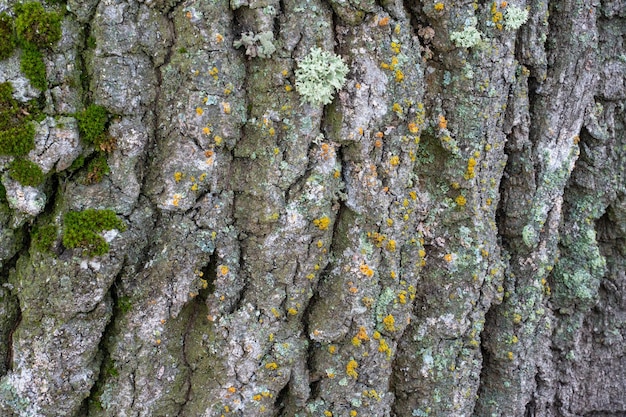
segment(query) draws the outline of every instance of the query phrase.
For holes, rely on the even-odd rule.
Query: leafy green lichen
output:
[[[16,158],[9,166],[9,176],[23,185],[35,187],[41,184],[44,180],[44,173],[38,165],[28,160],[20,158]]]
[[[340,57],[315,46],[298,64],[298,68],[295,72],[296,80],[296,88],[302,97],[304,101],[314,105],[325,104],[329,104],[332,100],[334,92],[340,89],[344,85],[349,69]]]
[[[116,229],[123,231],[127,228],[122,220],[118,218],[114,211],[110,210],[102,210],[88,209],[83,211],[71,211],[65,214],[64,218],[63,235],[63,245],[67,248],[83,248],[87,250],[87,254],[91,256],[97,256],[105,254],[109,251],[109,245],[99,233],[103,231]]]
[[[504,25],[507,30],[517,30],[528,20],[529,14],[528,10],[513,5],[506,9],[504,20]]]

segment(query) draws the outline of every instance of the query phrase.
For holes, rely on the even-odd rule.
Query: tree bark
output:
[[[0,202],[0,409],[3,416],[573,416],[626,416],[626,107],[626,2],[617,0],[483,2],[291,0],[69,0],[44,5],[62,15],[62,39],[43,52],[48,86],[44,92],[34,88],[20,69],[20,48],[0,63],[0,82],[10,81],[19,106],[34,98],[40,110],[34,149],[26,157],[44,170],[45,182],[36,188],[19,185],[8,172],[13,156],[0,156],[4,195]],[[297,93],[295,73],[299,62],[314,46],[340,55],[351,70],[330,105],[310,105]],[[102,232],[111,249],[98,257],[68,243],[68,212],[112,209],[127,227]],[[104,146],[80,141],[79,113],[93,103],[109,112]],[[51,246],[41,249],[34,232],[47,225],[56,226]],[[98,183],[92,163],[100,154],[109,166]],[[16,1],[5,0],[0,8],[14,18]],[[461,44],[471,29],[481,34],[478,43]],[[528,20],[519,27],[511,19],[528,9]],[[89,161],[81,168],[69,167],[80,157]]]

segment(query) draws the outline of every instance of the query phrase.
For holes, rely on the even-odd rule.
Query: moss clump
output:
[[[105,230],[117,229],[123,231],[127,228],[112,210],[102,210],[88,209],[83,211],[72,211],[65,214],[64,218],[63,245],[67,248],[82,248],[86,249],[89,256],[97,256],[105,254],[109,251],[109,245],[99,233]]]
[[[0,155],[6,155],[19,156],[24,155],[34,148],[35,127],[29,121],[32,116],[27,116],[21,111],[17,101],[12,96],[13,87],[9,82],[0,83]]]
[[[32,245],[38,250],[42,252],[48,252],[51,248],[56,239],[57,229],[55,225],[49,224],[35,228],[32,234]]]
[[[100,152],[95,158],[90,161],[87,167],[87,173],[86,184],[92,184],[101,182],[105,175],[107,175],[110,171],[107,161],[106,155]]]
[[[68,169],[71,172],[77,171],[79,169],[83,167],[85,162],[85,158],[83,155],[79,155],[72,163]]]
[[[78,125],[81,137],[86,143],[97,145],[106,139],[104,134],[108,120],[108,111],[102,106],[93,104],[88,106],[85,110],[76,114],[75,116],[78,122]]]
[[[44,90],[47,89],[47,77],[45,64],[43,60],[43,56],[39,50],[32,44],[25,44],[22,50],[20,62],[20,69],[29,80],[32,86],[40,90]]]
[[[39,48],[49,48],[61,38],[61,17],[56,12],[46,12],[41,3],[37,2],[30,2],[16,5],[15,10],[17,17],[15,21],[17,36],[19,40],[22,44],[31,44]]]
[[[24,186],[32,186],[34,187],[40,185],[44,180],[44,173],[38,165],[26,159],[18,158],[13,161],[9,166],[9,176]]]
[[[5,13],[0,13],[0,60],[4,60],[11,56],[16,46],[16,40],[14,32],[13,19],[12,17]]]

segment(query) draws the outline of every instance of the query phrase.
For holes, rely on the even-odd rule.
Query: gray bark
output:
[[[27,156],[47,173],[44,185],[21,187],[7,172],[11,156],[0,156],[1,179],[7,194],[0,203],[0,410],[3,416],[590,416],[626,416],[626,84],[626,2],[619,0],[472,2],[184,0],[70,0],[45,7],[63,13],[62,39],[44,54],[49,90],[37,91],[20,71],[20,48],[0,64],[0,82],[11,81],[18,103],[38,97],[48,117],[37,123],[36,148]],[[346,83],[328,106],[305,104],[294,85],[298,62],[315,46],[339,54],[350,68]],[[64,214],[91,208],[114,210],[128,227],[104,233],[111,251],[99,257],[63,245]],[[88,168],[67,169],[78,156],[94,157],[95,148],[80,141],[75,114],[94,102],[112,114],[106,129],[117,145],[105,154],[110,170],[101,182],[88,181]],[[51,252],[38,249],[31,236],[35,227],[46,224],[58,226]],[[451,39],[469,25],[481,32],[481,41],[466,49]],[[510,9],[529,10],[528,21],[518,29],[502,23]],[[0,0],[0,10],[11,14],[15,0]]]

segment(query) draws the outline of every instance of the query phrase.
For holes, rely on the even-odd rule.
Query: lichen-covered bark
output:
[[[0,155],[0,414],[14,416],[602,416],[626,414],[624,348],[626,332],[626,46],[626,4],[620,1],[436,2],[185,0],[68,0],[44,5],[62,14],[62,39],[44,52],[49,90],[37,91],[20,70],[20,48],[0,63],[0,82],[10,81],[21,112],[37,110],[35,148],[26,156],[47,174],[40,187],[22,186],[8,172],[13,156]],[[314,46],[340,55],[350,69],[346,83],[328,106],[305,104],[295,86],[298,63]],[[111,249],[101,257],[64,246],[68,211],[113,209],[127,229],[101,232]],[[102,146],[81,141],[76,114],[93,103],[110,113]],[[518,29],[511,28],[508,13],[528,9],[528,21]],[[480,41],[465,49],[459,39],[471,27],[480,32]],[[42,245],[38,229],[53,226],[52,244]],[[93,171],[97,157],[106,159],[109,170]],[[4,1],[0,9],[14,16],[15,1]]]

